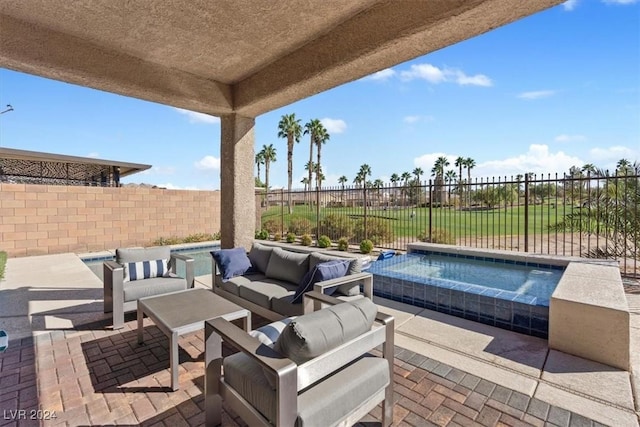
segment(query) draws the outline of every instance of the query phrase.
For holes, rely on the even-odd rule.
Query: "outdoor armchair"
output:
[[[116,261],[104,261],[103,269],[104,313],[112,313],[113,328],[118,329],[124,327],[124,312],[136,311],[139,298],[183,290],[194,287],[194,274],[193,259],[187,256],[178,254],[172,254],[169,247],[152,247],[148,248],[116,249]],[[179,261],[185,263],[185,277],[176,276],[176,266]]]
[[[378,312],[374,302],[366,298],[346,301],[312,291],[305,294],[305,315],[281,320],[248,333],[231,323],[219,318],[205,322],[205,421],[207,426],[220,425],[222,401],[251,426],[352,426],[382,402],[382,426],[391,426],[393,414],[394,317]],[[222,359],[222,341],[241,351]],[[318,301],[324,308],[318,311],[307,313]],[[382,357],[373,356],[370,351],[382,347]]]

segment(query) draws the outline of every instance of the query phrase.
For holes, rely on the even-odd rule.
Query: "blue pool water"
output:
[[[507,329],[547,338],[548,332],[548,313],[550,297],[562,276],[564,268],[551,265],[513,261],[504,259],[461,255],[450,253],[421,251],[374,262],[369,271],[374,275],[374,294],[395,300]]]
[[[198,246],[188,248],[172,249],[172,253],[178,253],[190,256],[194,259],[194,275],[197,276],[211,274],[211,258],[210,251],[220,249],[220,246],[210,245]],[[91,258],[83,259],[84,263],[102,280],[103,272],[103,261],[108,260],[114,260],[114,257]],[[179,275],[184,276],[184,263],[178,263],[176,273]]]

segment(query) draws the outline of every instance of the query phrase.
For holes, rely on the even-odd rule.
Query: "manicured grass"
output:
[[[442,229],[454,236],[487,236],[522,235],[525,231],[525,206],[509,206],[483,210],[461,210],[451,207],[433,208],[431,212],[431,219],[432,227]],[[379,218],[389,223],[396,237],[414,237],[429,229],[429,208],[392,208],[384,209],[376,207],[367,209],[367,218]],[[544,234],[549,233],[549,226],[561,221],[565,213],[569,213],[574,207],[567,205],[544,204],[529,206],[527,230],[531,234]],[[284,217],[285,229],[291,217],[308,219],[314,228],[316,223],[316,210],[307,206],[296,206],[290,216],[285,208],[284,213],[279,206],[271,208],[261,215],[263,221],[270,219],[280,222],[280,217]],[[364,215],[364,207],[355,208],[320,208],[320,219],[332,214],[338,216],[345,216],[354,220],[361,219]]]
[[[0,279],[4,278],[5,267],[7,258],[7,253],[3,251],[0,251]]]

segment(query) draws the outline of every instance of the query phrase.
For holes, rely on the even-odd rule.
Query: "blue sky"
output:
[[[277,137],[277,123],[283,114],[294,113],[304,123],[313,118],[320,118],[330,132],[330,140],[322,149],[322,165],[326,180],[324,186],[335,185],[342,174],[351,182],[363,163],[370,165],[373,179],[383,179],[421,167],[428,175],[436,158],[445,154],[453,165],[456,156],[471,157],[476,163],[472,177],[505,176],[528,173],[563,173],[573,165],[592,163],[598,167],[613,169],[618,159],[640,160],[640,2],[636,0],[574,0],[498,29],[271,112],[256,118],[256,153],[263,145],[274,144],[278,159],[271,167],[271,186],[287,186],[286,141]],[[24,74],[0,68],[0,106],[11,103],[15,110],[0,116],[0,146],[154,165],[149,171],[126,178],[125,182],[142,182],[171,188],[194,189],[220,189],[220,124],[217,118]],[[310,146],[306,135],[294,148],[294,186],[301,187]]]

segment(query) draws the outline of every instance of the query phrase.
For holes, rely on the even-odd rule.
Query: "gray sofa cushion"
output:
[[[254,274],[246,274],[242,276],[237,276],[232,278],[227,281],[222,281],[221,276],[216,276],[216,285],[220,287],[226,291],[238,296],[240,287],[244,286],[254,281],[262,281],[266,279],[266,275],[259,273]]]
[[[268,278],[287,281],[293,284],[297,285],[308,271],[309,267],[309,255],[284,250],[280,248],[273,248],[265,274]]]
[[[377,312],[377,306],[367,298],[361,298],[356,300],[339,304],[308,314],[298,317],[288,325],[279,337],[276,344],[275,349],[284,356],[299,364],[303,363],[338,346],[371,329],[374,320]]]
[[[336,255],[331,255],[319,252],[314,252],[310,254],[309,267],[311,271],[317,264],[333,260],[351,260],[347,271],[347,275],[358,273],[362,272],[362,260],[358,257],[353,258],[351,257],[344,257]],[[341,285],[337,288],[336,293],[349,296],[354,296],[360,294],[360,281],[352,283]]]
[[[386,359],[375,357],[363,357],[331,376],[307,389],[298,396],[298,417],[294,426],[305,427],[333,425],[363,403],[374,394],[389,385],[389,366]],[[238,353],[225,358],[223,363],[225,381],[256,408],[266,418],[274,424],[276,413],[276,392],[270,385],[260,365],[243,353]]]
[[[165,259],[169,260],[171,255],[169,246],[156,246],[158,247],[140,248],[126,248],[116,249],[116,262],[119,264],[152,260]]]
[[[290,317],[291,316],[298,316],[303,314],[304,308],[304,304],[293,304],[292,301],[294,297],[295,292],[292,291],[284,296],[271,299],[271,311],[273,311],[284,316]]]
[[[187,283],[185,279],[172,275],[169,277],[165,277],[155,278],[126,282],[123,284],[124,302],[134,301],[140,298],[168,293],[187,289]]]
[[[252,266],[256,269],[262,273],[266,272],[273,248],[256,242],[254,242],[248,256]]]
[[[260,281],[252,281],[239,286],[239,296],[244,299],[259,305],[267,309],[271,309],[271,298],[279,298],[295,291],[296,286],[283,282],[267,278]]]

